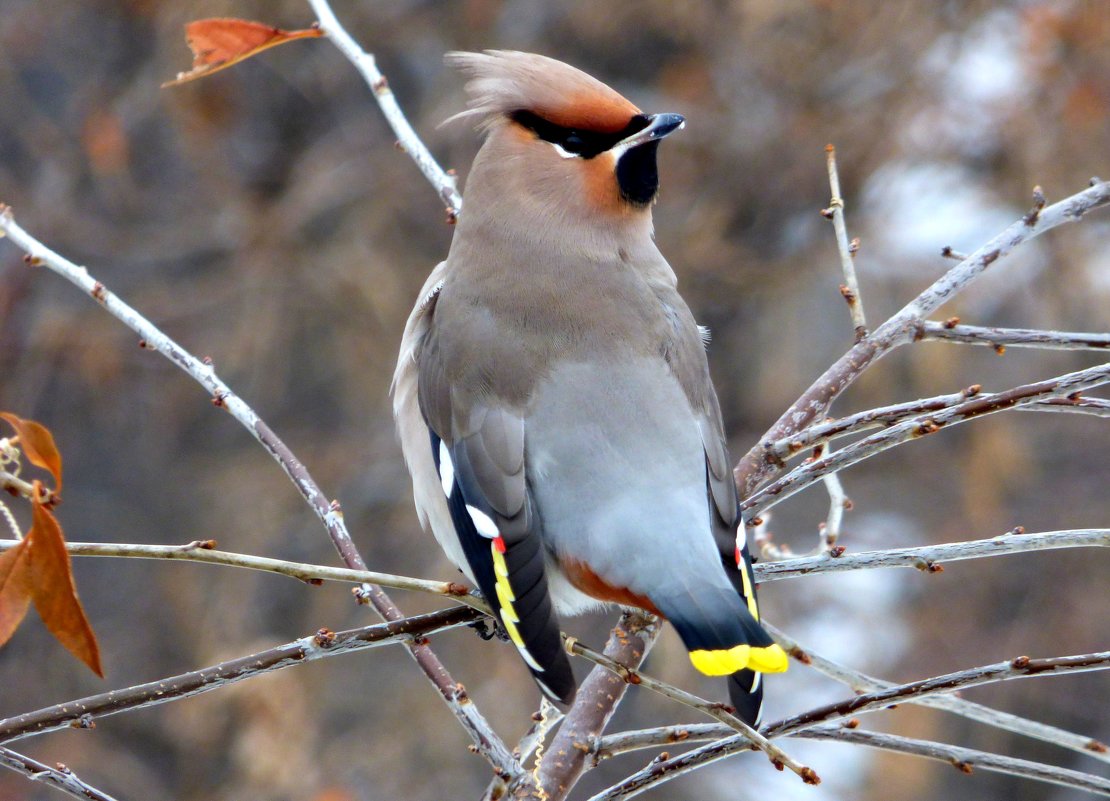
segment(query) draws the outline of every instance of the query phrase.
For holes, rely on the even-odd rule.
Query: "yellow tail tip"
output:
[[[729,649],[713,650],[699,650],[690,652],[689,656],[694,667],[704,674],[715,676],[729,675],[745,668],[759,672],[776,673],[787,671],[788,657],[781,647],[776,644],[765,647],[754,647],[744,644]]]

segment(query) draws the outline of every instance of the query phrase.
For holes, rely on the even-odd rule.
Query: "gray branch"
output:
[[[37,781],[54,788],[69,796],[87,801],[117,801],[113,797],[93,787],[82,780],[67,767],[60,764],[56,767],[52,768],[31,758],[0,746],[0,765],[23,775],[32,781]]]
[[[824,554],[757,563],[753,566],[757,582],[765,582],[817,573],[896,567],[911,567],[927,572],[939,572],[939,566],[944,562],[979,558],[1041,550],[1084,547],[1110,547],[1110,529],[1078,529],[1022,534],[1005,534],[987,539],[927,546],[849,553],[838,556]]]
[[[239,681],[319,659],[394,643],[410,643],[436,633],[472,623],[485,615],[469,607],[455,607],[450,609],[336,633],[324,630],[284,645],[194,671],[55,705],[0,721],[0,743],[68,728],[91,728],[97,718],[178,700],[214,690]]]
[[[920,339],[995,347],[1011,347],[1068,350],[1110,350],[1110,333],[1064,332],[1032,329],[985,327],[925,321],[920,328]]]

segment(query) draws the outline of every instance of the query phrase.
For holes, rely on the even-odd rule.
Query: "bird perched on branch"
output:
[[[419,515],[455,564],[480,588],[546,696],[566,705],[577,687],[562,641],[557,613],[572,614],[610,604],[641,608],[670,620],[702,673],[729,676],[730,696],[740,715],[755,722],[762,700],[761,673],[786,670],[787,657],[758,623],[758,608],[718,404],[709,374],[702,334],[676,288],[676,276],[654,243],[651,207],[658,191],[657,152],[661,140],[685,125],[679,114],[646,114],[608,86],[563,62],[523,52],[449,53],[447,61],[468,75],[469,108],[455,117],[477,120],[486,136],[465,184],[465,204],[446,260],[434,269],[406,325],[394,381],[394,409]]]

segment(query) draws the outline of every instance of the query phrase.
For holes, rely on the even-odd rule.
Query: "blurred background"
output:
[[[878,324],[949,267],[940,247],[970,251],[1026,211],[1036,183],[1055,201],[1110,173],[1110,6],[1103,0],[896,2],[816,0],[517,0],[335,0],[337,15],[378,61],[411,120],[442,164],[465,176],[480,139],[466,124],[436,127],[463,106],[462,79],[442,66],[444,51],[493,47],[545,52],[600,76],[646,110],[682,112],[689,125],[663,147],[656,235],[698,320],[714,331],[709,356],[735,457],[745,452],[798,394],[853,341],[831,225],[817,213],[829,200],[823,146],[837,144],[850,233],[863,239],[857,262],[869,322]],[[288,443],[342,507],[372,569],[445,579],[458,577],[417,523],[386,396],[403,323],[425,276],[450,245],[442,204],[395,142],[361,78],[327,41],[297,42],[185,87],[158,89],[191,62],[182,26],[194,18],[231,15],[299,29],[314,19],[301,1],[3,0],[0,16],[0,195],[27,230],[98,277],[218,372]],[[325,533],[276,465],[201,389],[69,285],[0,242],[0,407],[50,426],[66,459],[65,501],[58,512],[70,540],[177,544],[212,537],[226,550],[338,565]],[[475,799],[488,778],[486,763],[467,752],[465,735],[401,649],[384,649],[307,665],[200,697],[100,721],[96,730],[48,735],[17,746],[49,764],[59,760],[120,799]],[[767,584],[764,615],[815,650],[891,680],[905,681],[1003,659],[1094,652],[1110,643],[1106,553],[1061,551],[951,564],[939,575],[893,570]],[[210,566],[85,558],[74,563],[82,597],[101,641],[108,678],[102,683],[69,658],[32,618],[0,652],[0,717],[208,665],[329,627],[335,630],[373,622],[344,586],[309,587],[287,579]],[[851,550],[975,539],[1023,525],[1029,531],[1106,526],[1110,520],[1108,422],[1083,415],[995,415],[879,456],[842,475],[854,503],[841,542]],[[649,798],[1078,799],[1069,790],[844,746],[792,742],[789,750],[819,770],[825,784],[809,789],[751,753],[663,786]],[[974,324],[1105,331],[1110,323],[1110,217],[1104,211],[1025,246],[941,312]],[[997,390],[1098,363],[1100,354],[915,344],[876,365],[833,409],[838,414],[980,384]],[[437,652],[511,744],[526,728],[539,697],[511,648],[459,631],[435,639]],[[1105,673],[1012,682],[967,692],[966,697],[1110,741],[1110,682]],[[881,729],[1105,773],[1106,764],[923,708],[904,707],[864,721]],[[769,682],[768,720],[847,695],[844,689],[799,666]],[[808,550],[828,501],[816,488],[775,510],[775,542]],[[695,675],[669,630],[649,660],[649,671],[713,698],[724,688]],[[633,690],[613,726],[634,727],[691,719],[686,710]],[[647,752],[614,760],[582,781],[581,798],[645,764]],[[52,791],[2,772],[0,799],[47,799]],[[574,633],[600,646],[612,616],[570,622]],[[397,592],[394,598],[410,613],[435,608],[433,598]]]

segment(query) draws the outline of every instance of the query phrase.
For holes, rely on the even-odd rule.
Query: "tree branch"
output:
[[[772,457],[785,460],[801,452],[842,437],[889,425],[909,417],[950,408],[982,393],[982,386],[975,384],[959,392],[879,407],[839,418],[831,418],[791,436],[763,446]],[[1019,407],[1019,411],[1078,413],[1104,417],[1110,416],[1110,401],[1100,398],[1069,396],[1062,398],[1051,398]]]
[[[1025,406],[1019,408],[1020,411],[1086,414],[1099,417],[1110,417],[1110,400],[1099,398],[1076,396],[1070,396],[1063,398],[1056,398]]]
[[[317,17],[319,27],[359,72],[369,86],[379,106],[398,139],[398,143],[413,160],[447,206],[448,219],[452,223],[462,209],[462,198],[456,187],[456,179],[442,169],[409,123],[388,84],[387,80],[377,67],[375,57],[361,49],[340,23],[326,0],[307,0]]]
[[[329,502],[304,465],[258,415],[217,376],[212,365],[199,360],[89,274],[88,270],[73,263],[46,247],[16,223],[8,207],[0,203],[0,230],[28,255],[28,262],[33,266],[44,265],[75,285],[94,299],[109,313],[141,336],[140,344],[163,355],[208,390],[215,405],[226,410],[251,433],[280,466],[326,528],[340,556],[349,569],[366,570],[366,565],[354,544],[337,501]],[[507,748],[466,695],[463,686],[455,681],[431,649],[422,644],[406,643],[406,648],[464,728],[468,731],[478,752],[498,771],[508,776],[517,776],[522,770]],[[365,584],[359,590],[360,600],[370,603],[385,621],[397,621],[405,616],[388,595],[377,585]]]
[[[24,480],[18,476],[4,470],[0,470],[0,490],[17,497],[21,497],[29,500],[35,498],[35,494],[33,484]],[[50,493],[48,489],[44,488],[44,493]],[[48,497],[52,497],[52,493]]]
[[[908,699],[912,703],[939,709],[988,725],[1062,747],[1110,763],[1110,747],[1094,739],[963,699],[955,695],[932,695]],[[800,645],[788,635],[770,624],[764,623],[765,627],[787,652],[807,666],[861,693],[893,687],[895,683],[878,679],[834,661]]]
[[[790,407],[736,465],[734,475],[742,499],[748,497],[757,486],[780,469],[781,461],[765,450],[763,444],[791,436],[827,414],[832,402],[873,363],[896,347],[913,342],[921,322],[971,283],[987,269],[1026,241],[1066,222],[1077,221],[1087,212],[1110,203],[1110,182],[1099,182],[1085,190],[1044,209],[1030,225],[1020,219],[954,267],[829,367]]]
[[[771,742],[761,733],[729,712],[723,704],[708,701],[613,660],[573,640],[568,640],[568,650],[611,671],[627,683],[641,686],[705,714],[727,725],[739,733],[754,748],[763,752],[778,769],[786,767],[799,776],[807,784],[820,784],[820,778],[813,769],[799,763]]]
[[[811,727],[815,724],[833,721],[882,708],[918,697],[950,692],[980,685],[1019,678],[1107,669],[1110,665],[1110,651],[1089,654],[1037,659],[1022,656],[1009,661],[968,669],[917,681],[884,688],[820,707],[766,726],[763,730],[768,737],[786,736]]]
[[[905,418],[951,407],[979,394],[981,390],[980,385],[973,385],[959,392],[899,403],[864,411],[840,418],[829,418],[793,435],[765,445],[765,450],[774,457],[784,459],[837,438],[884,426]]]
[[[750,496],[740,505],[747,518],[788,498],[816,481],[826,474],[844,469],[899,444],[935,433],[945,427],[961,423],[978,417],[1028,405],[1045,399],[1065,396],[1110,382],[1110,362],[1043,381],[1019,386],[1003,392],[980,394],[963,402],[928,415],[922,415],[897,422],[884,430],[853,443],[826,457],[808,461]]]
[[[1095,775],[1041,763],[935,742],[836,726],[819,726],[797,734],[798,737],[852,743],[946,762],[965,774],[971,774],[974,768],[1016,776],[1083,790],[1102,795],[1110,795],[1110,780]]]
[[[188,561],[237,567],[279,574],[313,584],[331,581],[354,583],[372,583],[397,589],[410,590],[448,596],[457,601],[488,613],[488,607],[483,600],[471,594],[466,586],[452,582],[441,582],[369,571],[308,564],[237,553],[213,550],[214,541],[198,541],[182,545],[163,545],[66,542],[66,551],[73,556],[133,558]],[[0,554],[20,544],[17,540],[0,540]]]
[[[841,194],[837,168],[835,147],[831,143],[825,147],[827,158],[827,165],[831,194],[830,206],[822,212],[833,224],[845,282],[839,289],[848,304],[857,342],[867,336],[867,325],[854,264],[854,258],[858,245],[858,240],[853,243],[849,242],[844,214],[845,203]]]
[[[833,724],[824,724],[792,735],[799,738],[844,741],[944,761],[968,774],[973,767],[1104,793],[1110,781],[1092,774],[940,743],[869,732]],[[729,729],[718,724],[690,724],[621,733],[603,738],[600,754],[603,758],[636,749],[709,740],[717,741]],[[636,793],[615,794],[616,788],[611,789],[593,797],[592,801],[630,797]],[[716,760],[707,758],[697,761],[696,767]],[[647,789],[647,785],[639,785],[638,790]],[[670,777],[682,774],[675,770]],[[704,750],[712,750],[716,742]],[[723,758],[727,754],[722,754],[715,759]]]
[[[600,666],[594,668],[579,688],[576,699],[547,750],[536,776],[538,787],[514,788],[514,797],[551,801],[560,801],[566,797],[588,766],[587,759],[591,744],[604,730],[628,688],[627,682]],[[641,664],[657,638],[661,625],[660,620],[643,613],[626,611],[612,630],[605,647],[605,656],[635,668]]]
[[[938,693],[947,693],[958,689],[986,683],[1029,676],[1110,668],[1110,651],[1093,654],[1045,659],[1018,658],[1008,662],[976,668],[907,684],[892,686],[834,704],[830,704],[763,728],[766,737],[798,736],[820,724],[905,701],[914,702]],[[648,788],[723,758],[752,748],[751,743],[742,735],[733,735],[713,742],[675,757],[655,761],[618,784],[594,796],[590,801],[613,801],[634,796]],[[689,727],[684,727],[688,733],[683,737],[681,729],[675,733],[676,741],[689,740]]]
[[[87,801],[116,801],[113,797],[93,787],[82,780],[68,768],[60,763],[55,769],[50,767],[31,758],[6,748],[0,747],[0,764],[34,781],[40,782],[59,790],[69,796]]]
[[[1110,529],[1076,529],[1022,534],[1006,534],[986,539],[927,546],[849,553],[835,557],[828,554],[757,563],[753,566],[757,582],[765,582],[817,573],[896,567],[911,567],[927,572],[939,572],[940,563],[1041,550],[1081,547],[1110,547]]]
[[[322,628],[317,634],[253,654],[194,671],[55,705],[0,721],[0,743],[67,728],[92,728],[97,718],[190,697],[259,675],[324,658],[389,644],[424,639],[432,634],[472,623],[482,618],[483,614],[469,607],[454,607],[450,609],[335,633]]]
[[[1010,347],[1067,350],[1110,350],[1110,333],[1096,333],[1064,332],[1032,329],[985,327],[924,321],[919,330],[919,339],[987,346],[996,348],[1000,346]]]

